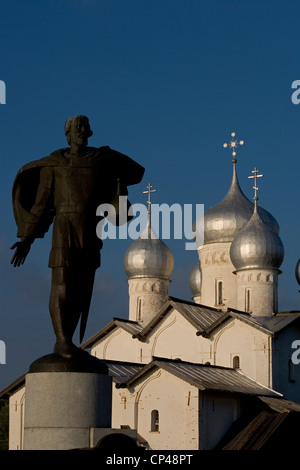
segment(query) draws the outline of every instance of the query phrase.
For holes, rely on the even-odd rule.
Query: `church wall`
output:
[[[155,450],[163,449],[170,450],[197,450],[198,446],[198,389],[162,369],[155,369],[134,385],[131,390],[119,389],[114,392],[114,404],[118,405],[113,407],[113,416],[112,427],[117,428],[125,424],[137,429],[137,433],[148,443],[148,448]],[[124,398],[122,403],[122,397],[126,398],[126,410],[124,406]],[[153,419],[157,420],[155,425]]]
[[[221,326],[213,335],[213,340],[214,362],[211,364],[228,367],[234,367],[234,358],[239,357],[239,367],[243,373],[258,382],[268,387],[272,386],[270,372],[270,347],[268,335],[255,328],[235,319],[233,319],[226,324]]]
[[[213,450],[230,427],[241,415],[243,410],[243,402],[241,398],[236,396],[233,394],[227,394],[220,392],[207,391],[203,392],[199,391],[199,450]]]
[[[23,438],[24,422],[25,400],[25,385],[11,395],[9,399],[9,450],[23,450]]]
[[[147,352],[147,345],[135,339],[133,339],[131,334],[121,328],[117,328],[104,337],[91,348],[91,354],[101,359],[143,363],[149,362],[148,359],[149,355]],[[146,354],[142,354],[144,350],[146,350]]]
[[[202,349],[204,348],[206,357],[209,357],[209,341],[201,341],[199,336],[197,336],[195,327],[176,310],[174,308],[164,319],[149,337],[149,343],[151,356],[161,357],[165,357],[173,359],[180,359],[192,362],[202,362]],[[152,360],[150,356],[148,360]]]
[[[135,394],[130,392],[127,388],[117,388],[113,383],[112,392],[112,428],[118,429],[122,427],[128,427],[131,429],[136,429],[135,416],[136,411],[135,398]]]

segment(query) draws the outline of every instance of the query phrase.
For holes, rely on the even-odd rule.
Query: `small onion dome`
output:
[[[300,286],[300,258],[297,263],[295,272],[296,278],[297,281]]]
[[[159,239],[148,221],[146,228],[140,237],[132,243],[132,244],[127,250],[124,256],[123,261],[124,268],[128,278],[151,277],[169,279],[174,269],[174,257],[171,251],[163,241]]]
[[[193,296],[197,296],[201,294],[201,272],[199,262],[194,266],[194,267],[191,272],[191,273],[189,281],[189,285]]]
[[[253,213],[253,204],[243,193],[240,187],[237,177],[235,164],[234,163],[232,182],[227,194],[221,202],[204,213],[204,244],[222,242],[232,242],[237,233],[243,228],[250,219]],[[279,233],[279,227],[277,222],[273,216],[269,212],[258,206],[258,211],[264,223],[268,225],[274,232]]]
[[[263,269],[279,269],[283,261],[284,255],[284,248],[281,240],[278,234],[269,227],[262,219],[255,207],[254,212],[250,220],[240,232],[236,236],[231,244],[230,253],[231,260],[236,270],[256,268]]]

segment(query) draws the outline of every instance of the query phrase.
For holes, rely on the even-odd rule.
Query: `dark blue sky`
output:
[[[0,106],[1,207],[0,256],[0,339],[6,342],[7,364],[0,366],[0,390],[21,375],[36,358],[51,352],[54,340],[48,310],[51,272],[47,266],[52,233],[43,240],[36,241],[24,266],[19,271],[10,266],[10,247],[16,240],[16,228],[11,207],[11,188],[16,173],[23,164],[47,155],[54,150],[65,146],[64,123],[69,116],[82,113],[89,117],[94,134],[89,143],[94,146],[108,145],[132,157],[146,168],[144,181],[129,192],[131,202],[146,203],[143,193],[150,180],[157,190],[152,200],[157,203],[204,204],[206,209],[216,204],[225,196],[231,181],[232,168],[230,152],[222,148],[233,130],[246,144],[238,151],[238,176],[243,191],[249,198],[253,197],[252,185],[248,178],[255,166],[265,175],[259,183],[259,203],[272,213],[279,222],[286,255],[279,282],[279,306],[281,310],[299,309],[300,301],[294,270],[300,254],[299,191],[300,163],[300,107],[292,103],[292,82],[300,78],[299,1],[217,0],[213,1],[189,0],[102,0],[28,1],[2,0],[0,8],[0,79],[5,81],[7,89],[6,104]],[[123,268],[123,256],[131,240],[115,241],[105,241],[102,257],[102,267],[97,276],[86,339],[110,321],[113,316],[127,318],[128,300],[126,277]],[[169,294],[191,299],[188,283],[189,274],[197,259],[196,252],[184,250],[184,240],[166,241],[174,254],[176,263]]]

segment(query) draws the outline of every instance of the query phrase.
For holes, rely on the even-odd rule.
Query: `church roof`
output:
[[[172,297],[169,297],[169,299],[152,320],[138,333],[133,337],[143,340],[155,327],[165,315],[169,313],[170,310],[175,309],[179,311],[198,331],[202,331],[209,327],[212,324],[219,321],[222,317],[224,313],[222,310],[205,306],[192,302]]]
[[[83,349],[87,349],[89,348],[114,329],[119,327],[126,331],[132,335],[138,334],[143,328],[138,322],[133,321],[125,319],[115,317],[113,320],[98,332],[82,344],[81,347]]]
[[[125,362],[112,360],[102,360],[108,368],[108,372],[118,384],[126,383],[130,378],[141,370],[144,366],[144,364],[138,363]]]
[[[261,404],[258,409],[256,408],[252,412],[244,414],[234,422],[217,446],[215,450],[266,450],[295,449],[298,444],[297,437],[300,421],[300,405],[282,398],[266,397],[257,397]]]
[[[300,318],[300,311],[280,312],[275,315],[271,317],[257,317],[253,316],[248,313],[233,309],[228,308],[228,309],[219,320],[214,323],[212,323],[209,327],[202,331],[198,331],[196,335],[200,335],[208,337],[220,324],[226,321],[231,318],[235,318],[267,334],[272,335],[280,332],[290,325],[291,323]]]
[[[134,334],[133,337],[143,341],[152,331],[161,320],[168,314],[170,310],[175,309],[181,313],[186,320],[190,322],[195,327],[197,336],[201,335],[207,337],[218,327],[223,323],[233,318],[235,318],[267,334],[272,335],[275,331],[279,331],[279,324],[278,320],[269,321],[269,323],[265,325],[260,318],[252,316],[248,313],[228,308],[226,311],[211,307],[206,306],[189,301],[178,299],[173,297],[169,297],[169,301],[165,304],[153,319],[143,328],[139,332]],[[281,325],[283,328],[284,323],[288,323],[294,320],[290,319],[282,323]]]
[[[267,328],[274,333],[277,333],[282,331],[291,324],[291,323],[300,318],[300,311],[291,311],[289,312],[280,312],[275,315],[272,317],[265,317],[262,321],[265,328]]]
[[[145,326],[137,322],[115,317],[110,323],[81,345],[81,349],[87,349],[91,347],[116,328],[120,328],[128,332],[132,337],[143,341],[172,309],[176,309],[195,329],[198,336],[209,337],[212,332],[222,324],[231,319],[237,319],[267,334],[272,335],[283,330],[300,317],[300,311],[281,312],[271,317],[254,317],[248,313],[228,308],[226,311],[211,307],[206,306],[174,297],[169,297],[169,299],[152,320]]]
[[[141,379],[148,372],[155,368],[160,368],[165,370],[196,387],[200,390],[211,390],[227,392],[276,397],[282,396],[281,394],[256,382],[243,374],[240,370],[225,367],[187,362],[180,360],[175,360],[163,358],[154,358],[153,361],[146,365],[138,372],[127,381],[117,386],[123,388],[132,386],[136,381]]]

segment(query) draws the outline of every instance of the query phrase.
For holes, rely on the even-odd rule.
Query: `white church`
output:
[[[255,196],[253,204],[243,193],[238,181],[235,156],[238,143],[232,133],[233,175],[228,192],[222,201],[204,214],[204,244],[198,247],[198,260],[189,280],[193,302],[168,296],[168,288],[174,266],[174,257],[167,245],[153,232],[150,215],[147,226],[148,236],[134,241],[124,255],[124,268],[128,278],[129,298],[129,319],[116,318],[80,346],[105,362],[113,379],[111,393],[112,405],[111,426],[113,431],[131,432],[139,446],[152,450],[268,449],[286,441],[293,443],[292,428],[300,423],[300,366],[292,360],[292,343],[300,338],[300,311],[278,312],[278,281],[285,250],[279,235],[279,226],[274,217],[257,203],[257,169],[253,171]],[[10,424],[9,449],[14,450],[23,448],[24,411],[26,404],[25,375],[1,392],[0,397],[10,397]],[[97,447],[97,433],[93,433],[87,447]],[[295,274],[300,284],[300,262]]]

